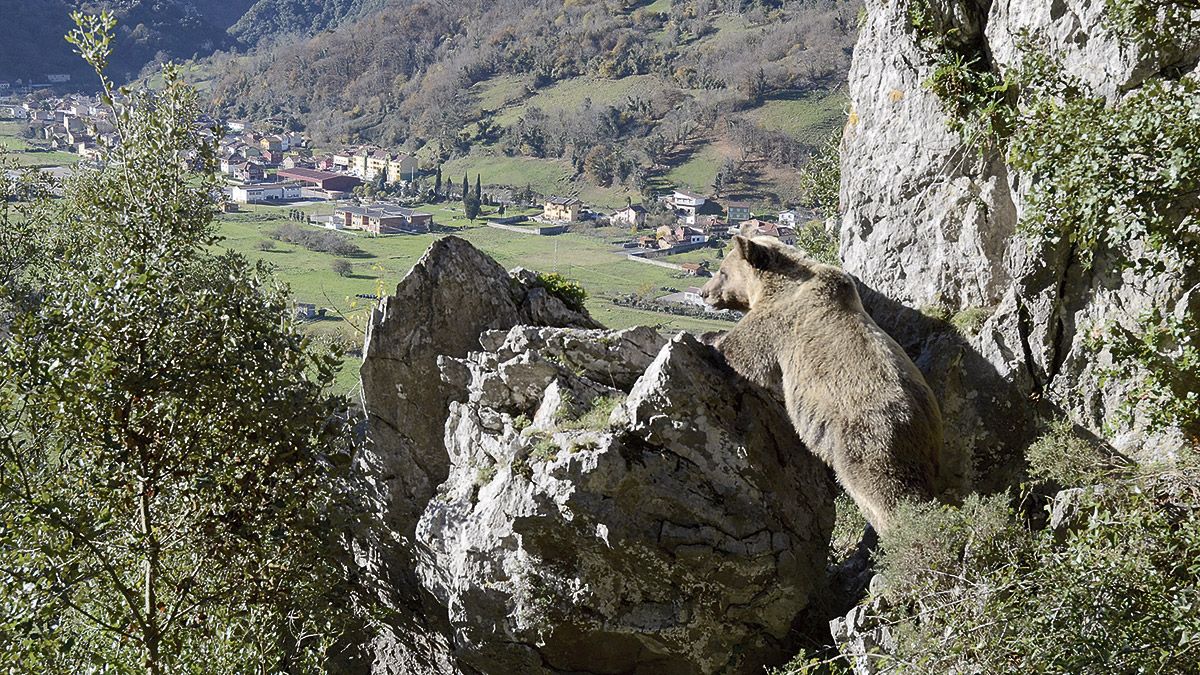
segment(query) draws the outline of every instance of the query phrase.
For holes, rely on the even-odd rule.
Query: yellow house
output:
[[[401,154],[393,156],[389,159],[387,167],[388,177],[389,182],[409,181],[415,176],[419,168],[417,159],[410,155]]]
[[[545,220],[560,222],[574,222],[578,220],[582,204],[581,200],[574,198],[569,198],[553,197],[545,203],[543,216]]]
[[[373,180],[380,176],[384,176],[385,181],[389,180],[388,169],[390,158],[387,152],[380,150],[376,150],[365,154],[363,175],[366,180]]]

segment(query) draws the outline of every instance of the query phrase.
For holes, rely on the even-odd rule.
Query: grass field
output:
[[[401,235],[374,237],[347,233],[364,252],[362,257],[349,259],[354,268],[352,276],[342,277],[332,271],[333,256],[274,241],[272,250],[259,250],[259,243],[269,239],[270,232],[286,221],[287,207],[250,206],[243,213],[227,214],[220,217],[221,246],[238,251],[253,259],[263,260],[273,268],[276,278],[288,284],[297,300],[329,308],[343,320],[316,322],[321,331],[353,336],[362,328],[373,301],[356,298],[356,294],[378,294],[390,292],[437,235]],[[559,272],[582,283],[589,293],[588,308],[596,311],[597,317],[616,328],[642,323],[662,324],[671,329],[711,330],[719,324],[644,312],[617,311],[608,300],[615,295],[628,293],[651,294],[664,286],[677,287],[680,283],[667,269],[631,262],[613,253],[611,246],[602,238],[570,233],[552,237],[529,236],[477,225],[458,229],[456,233],[496,259],[505,268],[521,266],[545,272]],[[440,207],[421,207],[438,214]]]
[[[709,144],[702,146],[684,162],[672,168],[665,176],[666,180],[674,186],[689,188],[707,194],[711,191],[713,182],[717,173],[725,159],[718,148],[714,145]]]
[[[702,248],[661,258],[661,260],[675,264],[709,262],[711,270],[716,270],[719,266],[722,259],[721,251],[724,249]]]
[[[361,343],[370,310],[375,306],[374,300],[357,298],[358,294],[388,295],[438,235],[399,235],[376,237],[347,233],[366,254],[352,259],[353,275],[343,278],[331,270],[335,256],[272,240],[272,250],[260,250],[259,243],[270,239],[270,232],[287,221],[288,206],[249,206],[238,213],[221,215],[219,225],[223,240],[218,246],[239,252],[251,259],[262,260],[271,268],[274,278],[289,285],[294,299],[328,308],[327,318],[307,324],[309,334],[334,336],[348,343]],[[573,234],[545,237],[524,235],[476,225],[470,226],[447,205],[421,206],[422,210],[435,213],[439,223],[460,228],[454,233],[466,239],[509,269],[519,266],[545,272],[558,272],[581,283],[589,291],[588,308],[595,318],[613,329],[645,324],[658,327],[665,332],[727,330],[730,324],[614,306],[609,299],[621,293],[665,294],[661,287],[683,287],[688,282],[673,278],[670,270],[632,262],[611,252],[611,245],[602,237]],[[337,393],[348,393],[357,385],[359,360],[348,357],[335,385]]]
[[[812,92],[795,95],[786,94],[767,101],[757,108],[745,114],[750,120],[767,129],[785,132],[803,142],[819,145],[825,142],[833,131],[844,125],[847,100],[845,92],[839,90],[832,92]]]
[[[658,77],[651,75],[640,75],[614,80],[592,77],[578,77],[562,81],[539,91],[519,104],[504,108],[496,117],[496,122],[502,126],[510,126],[516,123],[528,108],[537,107],[546,112],[568,109],[578,109],[588,98],[595,104],[617,104],[629,97],[647,96],[662,88],[663,84]]]
[[[474,95],[480,109],[496,111],[511,103],[518,102],[526,96],[527,88],[533,81],[532,76],[512,75],[501,75],[482,82],[477,83],[471,87],[469,93]]]
[[[44,150],[41,146],[22,137],[21,133],[25,126],[24,122],[14,121],[0,122],[0,148],[4,149],[6,158],[14,162],[18,167],[32,167],[41,168],[73,165],[79,162],[79,156],[71,153]]]

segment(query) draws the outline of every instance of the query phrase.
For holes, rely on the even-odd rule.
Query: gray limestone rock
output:
[[[607,332],[539,287],[531,271],[508,273],[461,239],[439,239],[372,316],[362,370],[367,442],[357,462],[367,521],[354,544],[365,582],[390,611],[382,630],[367,647],[372,673],[662,673],[755,672],[791,657],[811,602],[826,586],[826,554],[833,521],[833,487],[827,471],[799,442],[782,407],[765,392],[736,376],[713,349],[683,335],[669,342],[649,327]]]
[[[473,375],[467,400],[452,404],[445,439],[451,461],[449,477],[423,514],[416,537],[430,556],[419,561],[418,577],[447,609],[460,661],[482,672],[697,673],[760,672],[764,663],[778,663],[794,652],[792,627],[825,580],[825,555],[832,524],[832,487],[822,466],[799,444],[781,407],[760,389],[735,377],[714,350],[682,334],[646,361],[661,341],[644,330],[605,333],[520,327],[489,343],[495,350],[462,359]],[[494,396],[491,383],[510,365],[533,362],[552,363],[558,369],[522,379],[522,386],[543,386],[543,399]],[[598,401],[560,405],[565,392],[598,392]],[[609,375],[640,362],[645,374],[633,381]]]
[[[1073,262],[1068,243],[1038,240],[1018,228],[1034,180],[1009,166],[1000,152],[976,150],[947,126],[947,112],[926,83],[935,65],[907,23],[914,1],[867,0],[867,19],[861,31],[850,76],[851,115],[843,134],[840,251],[846,269],[862,282],[864,301],[875,320],[909,350],[939,397],[945,418],[948,449],[965,457],[965,470],[980,490],[1000,489],[1020,467],[1021,453],[1034,432],[1035,411],[1063,413],[1135,458],[1169,457],[1182,443],[1178,432],[1147,434],[1143,418],[1123,422],[1116,413],[1129,399],[1129,386],[1102,374],[1112,363],[1109,353],[1095,350],[1093,336],[1110,325],[1132,326],[1140,314],[1153,307],[1176,312],[1200,279],[1160,274],[1134,274],[1101,255],[1086,272]],[[1084,80],[1099,94],[1117,101],[1169,64],[1193,69],[1200,45],[1189,45],[1167,65],[1159,57],[1119,43],[1105,21],[1105,3],[1088,0],[1037,2],[1030,0],[931,0],[928,4],[940,24],[957,28],[951,39],[978,47],[998,73],[1017,66],[1024,35],[1034,35],[1060,57],[1067,72]],[[921,311],[935,306],[952,317],[969,311],[988,316],[977,333],[961,337],[944,322],[923,319]]]

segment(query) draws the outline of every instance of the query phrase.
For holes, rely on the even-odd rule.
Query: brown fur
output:
[[[924,501],[938,497],[938,459],[942,445],[942,422],[936,399],[919,371],[900,346],[879,328],[864,310],[853,279],[841,269],[813,261],[772,238],[749,239],[737,236],[718,273],[703,287],[702,294],[714,307],[742,310],[747,315],[715,344],[736,371],[781,396],[798,435],[817,456],[827,463],[877,531],[886,530],[897,506],[905,500]]]

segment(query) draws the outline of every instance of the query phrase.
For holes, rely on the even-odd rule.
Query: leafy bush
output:
[[[1030,475],[1035,478],[1052,481],[1060,485],[1087,485],[1095,483],[1106,477],[1114,467],[1111,458],[1102,453],[1097,445],[1077,433],[1070,419],[1062,418],[1051,423],[1044,434],[1029,447],[1026,454]]]
[[[549,293],[562,301],[570,308],[576,311],[583,311],[585,302],[587,298],[587,292],[581,284],[558,273],[537,274],[537,280]]]
[[[1083,95],[1062,101],[1049,96],[1039,100],[1023,117],[1023,131],[1015,137],[1010,157],[1015,166],[1038,178],[1025,227],[1048,238],[1064,237],[1073,244],[1080,261],[1087,267],[1101,246],[1121,254],[1129,263],[1166,273],[1168,260],[1163,254],[1176,253],[1182,264],[1192,266],[1200,250],[1200,219],[1196,216],[1200,201],[1200,108],[1200,82],[1188,79],[1177,81],[1152,80],[1111,108],[1101,96]]]
[[[1200,447],[1200,335],[1197,331],[1197,317],[1166,315],[1155,308],[1139,318],[1139,331],[1115,331],[1106,336],[1105,343],[1111,351],[1114,366],[1105,376],[1139,380],[1132,396],[1127,399],[1122,411],[1126,419],[1137,411],[1146,414],[1151,429],[1180,428],[1194,445]]]
[[[797,228],[796,234],[796,248],[802,251],[813,259],[826,264],[840,266],[839,250],[837,241],[825,228],[822,223],[810,223]]]
[[[1200,471],[1186,469],[1145,473],[1132,480],[1107,482],[1104,490],[1086,490],[1078,496],[1076,520],[1056,531],[1029,531],[1013,513],[1005,496],[969,498],[961,508],[931,505],[904,508],[895,528],[883,536],[880,563],[890,608],[877,617],[897,638],[893,653],[876,655],[886,673],[968,672],[1011,673],[1195,672],[1200,638],[1200,615],[1193,610],[1200,598],[1200,521],[1195,500],[1200,491]]]
[[[800,188],[803,195],[802,204],[818,210],[824,217],[834,217],[840,213],[840,129],[829,137],[818,153],[805,164],[800,173]]]
[[[1105,17],[1108,23],[1117,33],[1141,46],[1170,58],[1179,56],[1186,51],[1184,46],[1194,44],[1200,36],[1200,0],[1107,0],[1107,10]]]
[[[942,101],[948,112],[950,127],[961,135],[969,144],[984,147],[996,144],[1009,136],[1014,124],[1013,110],[1008,101],[1013,83],[1001,75],[990,70],[980,55],[966,55],[957,51],[938,51],[935,55],[935,71],[925,84]]]
[[[332,262],[331,268],[334,273],[342,277],[348,277],[353,275],[353,266],[350,262],[343,259],[337,259]]]
[[[841,492],[835,500],[835,515],[834,528],[831,536],[830,549],[831,562],[835,564],[845,560],[851,556],[862,539],[868,523],[857,505],[847,493]]]

